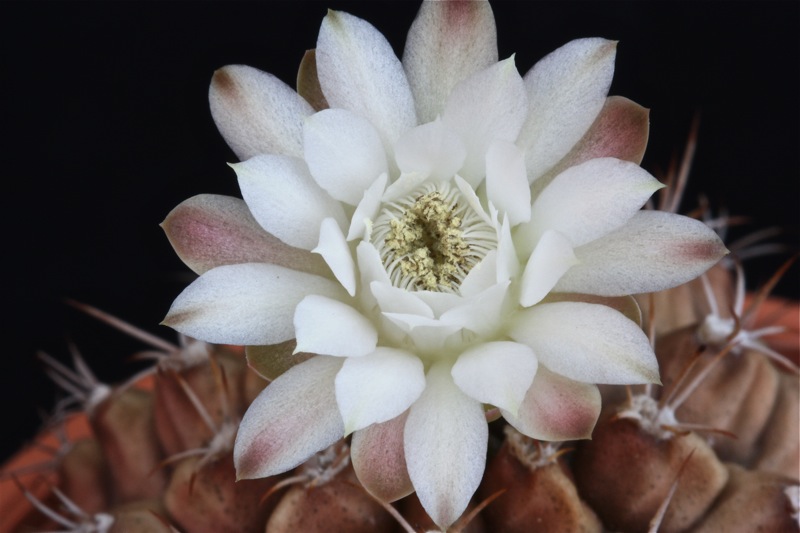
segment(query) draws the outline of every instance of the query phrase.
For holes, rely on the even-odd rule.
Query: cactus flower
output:
[[[547,441],[589,438],[601,408],[597,384],[658,383],[658,365],[629,295],[673,287],[701,274],[727,252],[717,236],[700,222],[669,213],[640,209],[661,184],[639,166],[648,135],[647,111],[623,97],[608,97],[617,43],[599,38],[577,39],[555,50],[521,77],[512,58],[498,60],[494,19],[488,2],[424,2],[410,30],[401,62],[383,36],[369,23],[343,12],[329,12],[322,23],[315,51],[305,55],[297,94],[272,75],[244,66],[228,66],[215,73],[210,90],[211,112],[223,136],[242,162],[233,164],[244,200],[205,194],[185,201],[169,214],[163,226],[178,254],[200,276],[175,301],[164,322],[186,335],[210,342],[248,345],[253,353],[276,353],[296,338],[295,357],[250,406],[239,428],[234,455],[239,478],[265,477],[287,471],[338,440],[352,434],[351,457],[360,482],[377,497],[390,502],[414,491],[435,523],[445,530],[464,510],[483,476],[487,446],[487,418],[499,414],[524,435]]]

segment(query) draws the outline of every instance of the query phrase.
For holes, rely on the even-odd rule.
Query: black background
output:
[[[239,195],[234,174],[225,164],[235,158],[215,129],[207,105],[207,86],[214,69],[230,63],[248,64],[273,73],[291,85],[304,50],[314,47],[319,24],[328,7],[345,10],[373,22],[400,54],[417,2],[309,2],[132,2],[0,3],[0,109],[3,201],[2,216],[3,344],[0,359],[0,408],[5,419],[0,460],[29,440],[40,423],[39,412],[51,412],[57,394],[34,357],[39,349],[66,361],[68,337],[73,340],[102,380],[114,383],[138,368],[125,360],[144,346],[62,304],[64,296],[87,302],[174,341],[174,332],[158,325],[173,299],[192,278],[174,254],[158,225],[173,206],[193,195],[204,192]],[[752,217],[752,224],[738,233],[775,225],[789,230],[781,239],[796,247],[800,196],[800,104],[800,2],[571,2],[495,2],[501,58],[516,52],[516,63],[523,74],[540,57],[575,37],[598,36],[620,40],[612,93],[626,96],[651,109],[651,143],[643,166],[656,174],[683,145],[694,112],[702,112],[699,146],[685,208],[692,208],[700,191],[709,194],[713,207]],[[748,263],[749,286],[759,286],[784,258],[773,256]],[[777,289],[783,295],[798,298],[797,266]]]

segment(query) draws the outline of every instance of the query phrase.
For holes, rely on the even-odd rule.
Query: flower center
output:
[[[470,270],[492,249],[496,247],[496,231],[464,201],[459,202],[460,192],[444,183],[436,185],[428,185],[399,201],[386,204],[375,223],[372,240],[379,252],[385,268],[394,286],[412,290],[424,290],[455,293]]]

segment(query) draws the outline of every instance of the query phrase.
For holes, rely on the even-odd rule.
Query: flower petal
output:
[[[230,166],[235,170],[243,197],[255,218],[263,228],[289,245],[308,250],[313,249],[319,242],[319,230],[322,220],[332,216],[343,228],[346,224],[346,218],[341,205],[332,198],[314,182],[302,160],[291,157],[275,155],[261,155]]]
[[[417,124],[412,93],[401,64],[383,35],[367,22],[343,12],[329,11],[322,24],[317,42],[316,57],[317,71],[324,95],[332,108],[342,108],[363,116],[378,129],[387,154],[391,154],[392,145],[402,133]]]
[[[659,291],[679,285],[697,277],[713,265],[728,252],[715,232],[699,221],[670,213],[655,211],[642,211],[635,214],[624,226],[602,238],[575,249],[575,253],[580,263],[568,271],[559,281],[555,288],[559,291],[574,292],[611,296]]]
[[[293,317],[296,305],[308,294],[319,294],[339,299],[345,295],[338,284],[328,279],[274,265],[257,263],[220,266],[206,272],[185,289],[174,301],[163,323],[188,336],[209,342],[242,345],[264,345],[281,343],[294,337]]]
[[[417,173],[424,176],[428,179],[439,180],[450,179],[461,167],[466,156],[466,151],[459,137],[445,127],[439,118],[433,121],[411,129],[402,135],[395,145],[395,156],[400,171],[404,173]]]
[[[448,96],[456,84],[476,72],[498,61],[496,29],[493,13],[488,2],[458,1],[454,2],[423,2],[419,12],[409,31],[403,56],[403,62],[414,96],[418,116],[421,122],[429,122],[441,113]]]
[[[328,265],[336,278],[352,297],[356,294],[355,264],[350,248],[347,243],[340,227],[333,218],[327,218],[321,222],[319,242],[312,252],[320,254]]]
[[[365,190],[381,175],[388,171],[387,161],[382,142],[378,133],[367,119],[343,109],[327,109],[315,114],[306,120],[304,128],[304,156],[310,171],[316,182],[334,198],[355,206],[362,198]]]
[[[404,427],[408,415],[407,411],[402,414],[386,422],[371,425],[354,433],[351,442],[351,459],[354,470],[360,482],[369,493],[384,502],[392,502],[411,494],[414,490],[408,473],[403,446]]]
[[[463,352],[451,369],[451,374],[456,385],[467,395],[480,402],[493,405],[515,414],[526,395],[537,371],[538,361],[530,347],[515,342],[501,341],[474,346]]]
[[[319,111],[329,107],[320,86],[316,64],[316,51],[313,49],[306,51],[301,61],[297,77],[297,92],[302,97],[312,106],[314,110]]]
[[[288,370],[265,388],[253,402],[240,423],[234,447],[234,460],[238,479],[248,479],[266,477],[282,473],[296,467],[315,453],[331,445],[343,436],[343,426],[335,400],[334,380],[343,363],[341,358],[317,356]]]
[[[528,170],[528,179],[533,181],[553,166],[570,151],[591,126],[604,104],[613,77],[616,42],[598,38],[585,38],[571,41],[539,61],[524,77],[525,88],[529,99],[528,117],[519,135],[518,144],[525,151]]]
[[[556,302],[537,305],[516,314],[509,332],[510,338],[531,347],[541,363],[554,372],[580,382],[619,384],[659,383],[658,365],[647,337],[637,325],[616,311],[603,305],[575,302]]]
[[[419,499],[427,513],[442,530],[446,530],[464,511],[481,480],[485,466],[488,435],[488,428],[481,404],[463,393],[455,384],[446,365],[440,364],[432,367],[427,376],[427,386],[421,397],[412,405],[405,427],[405,454],[409,474]]]
[[[242,199],[219,195],[201,194],[186,200],[172,210],[161,225],[179,257],[195,272],[201,274],[220,265],[254,262],[270,263],[301,271],[324,276],[329,275],[329,270],[321,259],[305,250],[289,246],[265,231],[255,220]]]
[[[540,365],[532,384],[528,390],[517,415],[502,409],[503,417],[515,428],[522,433],[535,439],[549,441],[560,441],[590,438],[601,410],[601,398],[598,387],[593,384],[574,381],[547,369],[544,365]]]
[[[516,241],[523,252],[532,248],[546,230],[554,229],[566,236],[574,247],[583,245],[620,227],[638,211],[651,195],[663,185],[636,164],[611,158],[600,158],[591,160],[566,170],[555,178],[533,202],[531,220],[517,229]]]
[[[244,65],[230,65],[217,70],[213,75],[209,92],[209,100],[212,116],[218,128],[228,144],[240,160],[246,160],[256,155],[277,153],[295,156],[302,156],[302,126],[304,118],[313,113],[312,107],[291,88],[272,75]]]
[[[530,221],[531,211],[531,194],[526,172],[524,155],[513,143],[506,141],[497,141],[491,144],[486,155],[486,193],[490,202],[503,213],[507,215],[509,223],[513,227],[520,223]]]
[[[306,352],[333,356],[356,357],[364,356],[374,351],[377,345],[378,334],[372,323],[354,308],[337,300],[312,294],[307,296],[297,305],[294,316],[294,324],[297,342],[294,352]]]
[[[385,192],[388,179],[388,174],[383,174],[365,191],[362,199],[357,206],[351,219],[351,223],[348,232],[347,241],[351,241],[357,239],[368,239],[368,233],[371,233],[371,223],[378,215],[381,204],[381,198]]]
[[[530,257],[523,274],[520,290],[520,304],[524,307],[529,307],[541,301],[553,288],[561,277],[572,267],[578,263],[569,240],[558,231],[548,230],[543,234]]]
[[[527,103],[524,86],[515,66],[513,57],[493,65],[473,75],[456,85],[447,102],[442,118],[443,124],[460,136],[467,151],[467,157],[459,174],[463,178],[473,187],[477,187],[485,177],[486,167],[485,157],[490,144],[496,140],[515,141],[526,115]]]
[[[303,362],[315,356],[314,354],[302,353],[295,353],[296,341],[292,339],[278,344],[263,346],[257,346],[251,345],[245,347],[245,351],[248,367],[266,380],[273,381],[278,377],[294,366]]]
[[[403,413],[420,395],[425,388],[425,377],[423,365],[420,359],[413,354],[397,349],[380,347],[365,357],[353,357],[347,358],[335,381],[337,403],[344,422],[346,435],[375,423],[385,422]]]

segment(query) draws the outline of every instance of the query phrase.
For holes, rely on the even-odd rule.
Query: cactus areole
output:
[[[547,441],[589,438],[601,410],[597,384],[659,383],[658,367],[651,346],[629,309],[630,295],[669,288],[695,278],[727,253],[717,235],[702,223],[675,214],[640,209],[661,184],[639,166],[648,135],[648,111],[623,97],[609,96],[617,43],[601,38],[578,39],[558,48],[521,76],[512,57],[498,60],[494,18],[488,2],[424,2],[409,32],[401,61],[376,27],[347,13],[330,11],[322,22],[316,49],[305,54],[296,92],[272,75],[241,65],[224,66],[213,75],[209,95],[213,119],[240,161],[232,164],[244,199],[202,194],[185,201],[170,213],[163,225],[178,255],[200,276],[174,302],[164,323],[187,335],[209,342],[246,345],[272,381],[242,419],[234,450],[238,478],[257,478],[287,471],[348,434],[353,434],[351,457],[358,478],[375,497],[391,502],[414,491],[434,522],[445,530],[464,510],[483,476],[487,446],[486,410],[492,408],[524,435]],[[279,375],[271,375],[270,347],[296,341],[297,364]]]

